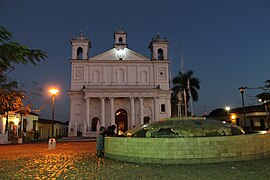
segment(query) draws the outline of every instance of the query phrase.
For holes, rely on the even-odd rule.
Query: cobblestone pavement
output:
[[[1,157],[0,164],[0,178],[3,179],[75,179],[82,178],[81,173],[86,177],[89,176],[95,177],[97,172],[98,167],[96,166],[95,149],[95,142],[57,142],[56,149],[48,149],[48,143],[43,142],[43,143],[24,144],[18,145],[0,145],[0,153]],[[89,167],[85,167],[85,161],[91,164]],[[87,170],[87,172],[83,171]]]
[[[95,142],[86,141],[88,142],[57,142],[56,149],[48,149],[48,143],[40,142],[31,144],[11,145],[0,145],[0,179],[106,179],[119,180],[124,179],[133,180],[140,179],[144,180],[161,179],[183,179],[187,180],[200,179],[239,179],[254,179],[258,180],[263,179],[269,179],[270,175],[270,159],[263,159],[251,161],[232,162],[213,164],[174,165],[142,164],[137,164],[121,162],[105,159],[99,168],[97,165],[97,160],[95,154]]]

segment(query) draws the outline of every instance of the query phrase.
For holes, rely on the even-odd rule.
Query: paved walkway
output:
[[[140,179],[145,180],[158,180],[179,179],[192,180],[197,179],[204,180],[229,179],[227,180],[237,179],[254,180],[252,179],[260,180],[269,179],[270,175],[270,159],[266,158],[258,160],[249,161],[233,162],[209,164],[177,165],[147,164],[138,164],[115,161],[107,159],[99,166],[97,166],[97,160],[95,154],[96,153],[95,148],[96,143],[92,141],[85,141],[83,142],[57,142],[56,149],[48,149],[48,143],[40,142],[28,144],[14,145],[0,145],[0,180],[13,179],[17,180],[26,179],[80,179],[98,179],[121,180],[136,180]]]
[[[90,158],[91,165],[90,166],[92,170],[89,172],[93,173],[93,178],[97,170],[95,152],[95,142],[91,141],[86,141],[82,142],[56,142],[56,149],[48,149],[48,142],[41,142],[26,144],[21,144],[15,145],[11,144],[7,145],[0,145],[0,179],[47,179],[77,179],[79,173],[83,168],[77,166],[83,166],[83,163],[79,163],[82,161],[89,161]],[[87,173],[84,174],[88,177]],[[85,168],[89,170],[89,167]]]

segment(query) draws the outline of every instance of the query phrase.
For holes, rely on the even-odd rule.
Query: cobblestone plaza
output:
[[[263,159],[251,161],[233,162],[210,164],[175,165],[151,164],[142,164],[128,163],[104,159],[104,163],[99,167],[97,166],[97,162],[95,154],[95,142],[88,141],[86,142],[57,142],[56,149],[48,149],[48,143],[44,142],[16,145],[0,145],[0,154],[1,158],[0,163],[0,179],[118,179],[189,179],[268,179],[270,175],[270,159]]]

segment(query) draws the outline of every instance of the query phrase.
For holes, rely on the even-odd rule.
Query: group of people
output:
[[[109,136],[112,137],[118,135],[115,132],[116,127],[115,125],[111,125],[113,126],[109,126],[106,130],[106,128],[102,126],[99,130],[100,130],[100,134],[99,132],[96,143],[96,147],[98,160],[98,167],[101,161],[104,156],[104,140],[105,136]]]

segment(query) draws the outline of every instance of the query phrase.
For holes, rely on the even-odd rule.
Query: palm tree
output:
[[[182,116],[182,113],[179,114],[179,111],[182,112],[182,108],[184,106],[185,117],[186,116],[188,115],[187,111],[188,105],[189,100],[194,101],[198,101],[199,96],[198,95],[198,91],[200,88],[200,81],[198,78],[194,77],[194,75],[193,71],[189,70],[187,72],[183,72],[179,71],[179,74],[175,77],[174,77],[172,81],[174,86],[172,90],[173,90],[172,98],[174,103],[177,102],[178,106],[178,116]],[[183,104],[183,100],[184,102],[184,104]],[[192,114],[193,116],[193,111]]]

